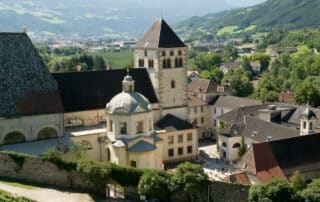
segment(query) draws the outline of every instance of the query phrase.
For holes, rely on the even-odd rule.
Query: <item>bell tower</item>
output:
[[[157,19],[143,37],[140,41],[138,41],[134,48],[134,68],[147,68],[151,80],[159,101],[161,114],[162,117],[169,113],[182,119],[187,120],[188,107],[187,102],[187,48],[185,45],[167,23],[164,19]]]
[[[305,111],[301,114],[300,121],[300,135],[308,135],[314,133],[315,133],[315,131],[317,120],[316,114],[311,110],[309,104],[307,104]]]

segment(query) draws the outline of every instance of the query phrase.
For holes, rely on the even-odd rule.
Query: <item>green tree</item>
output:
[[[223,71],[219,68],[215,68],[211,71],[207,70],[200,71],[202,72],[200,74],[201,78],[208,79],[215,81],[217,83],[221,83],[222,78],[223,80],[224,75]]]
[[[292,186],[287,182],[276,178],[266,185],[255,185],[250,187],[249,194],[249,201],[252,202],[268,201],[273,202],[296,201],[297,197]]]
[[[261,65],[261,71],[264,71],[268,69],[269,64],[271,60],[270,56],[268,54],[260,53],[255,53],[250,56],[250,60],[251,62],[256,61],[260,61]]]
[[[290,182],[292,186],[296,192],[303,190],[306,186],[306,183],[304,178],[301,174],[299,170],[295,171],[294,175],[290,177]]]
[[[309,202],[316,202],[320,201],[320,179],[314,179],[311,183],[307,185],[306,189],[302,190],[299,195],[304,200],[302,201]]]
[[[278,100],[278,91],[279,89],[276,84],[276,80],[275,78],[270,76],[266,76],[260,81],[256,89],[255,88],[254,97],[257,99],[269,102],[274,102]]]
[[[202,166],[198,164],[193,164],[189,162],[187,162],[179,165],[176,170],[172,178],[171,186],[171,190],[174,192],[182,192],[183,194],[187,194],[189,197],[190,201],[196,201],[196,197],[197,193],[206,188],[208,184],[208,176],[205,174]]]
[[[226,60],[229,61],[233,61],[238,58],[239,54],[238,56],[238,49],[236,47],[232,46],[227,46],[225,47],[224,48],[224,53],[226,57]]]
[[[238,70],[230,72],[224,76],[222,83],[224,83],[227,79],[230,83],[231,81],[232,92],[233,90],[233,95],[236,96],[244,97],[248,96],[252,94],[254,90],[253,85],[251,82],[247,72],[244,71],[240,69],[241,70]]]
[[[319,106],[320,104],[320,98],[318,90],[315,87],[310,80],[305,80],[305,81],[297,85],[293,93],[295,101],[298,104],[305,104],[309,102],[312,106]]]
[[[138,187],[138,189],[140,193],[150,197],[156,198],[160,198],[164,200],[166,200],[170,192],[169,188],[171,176],[166,172],[161,172],[154,170],[149,170],[145,172],[144,173],[140,179]]]
[[[222,59],[220,55],[212,53],[200,53],[195,59],[195,64],[196,66],[200,71],[205,70],[209,70],[209,71],[214,67],[219,67],[221,65]]]
[[[93,69],[96,70],[105,70],[106,66],[104,60],[101,56],[95,56],[93,62]]]

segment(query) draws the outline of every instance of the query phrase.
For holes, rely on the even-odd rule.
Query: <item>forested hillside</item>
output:
[[[235,35],[254,31],[258,31],[262,32],[277,28],[286,29],[291,29],[312,28],[320,26],[320,0],[270,0],[266,2],[255,6],[242,9],[231,10],[213,14],[209,14],[202,17],[193,17],[177,25],[178,32],[186,38],[197,39],[197,38],[202,39],[209,38],[216,35],[227,34]]]

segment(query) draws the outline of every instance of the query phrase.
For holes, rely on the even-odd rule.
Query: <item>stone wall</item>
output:
[[[94,191],[94,187],[89,182],[87,178],[82,174],[78,172],[74,171],[69,172],[65,170],[59,169],[57,166],[50,162],[46,161],[41,158],[35,157],[26,157],[23,159],[18,160],[11,157],[9,154],[0,152],[0,176],[13,179],[21,180],[29,182],[43,184],[48,185],[52,185],[65,188],[72,188],[82,190],[90,191]]]
[[[221,182],[214,182],[210,184],[209,189],[209,193],[207,197],[209,197],[209,201],[212,202],[235,202],[233,201],[240,202],[245,202],[248,200],[249,188],[251,187],[247,186],[238,184],[232,184]]]

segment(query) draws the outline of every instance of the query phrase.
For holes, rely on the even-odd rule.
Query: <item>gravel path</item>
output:
[[[79,193],[64,191],[62,191],[50,188],[42,188],[28,189],[14,186],[3,183],[0,182],[0,189],[3,190],[7,191],[13,194],[15,194],[19,196],[24,196],[31,199],[35,200],[39,202],[93,202],[94,200],[89,194],[83,193]]]

